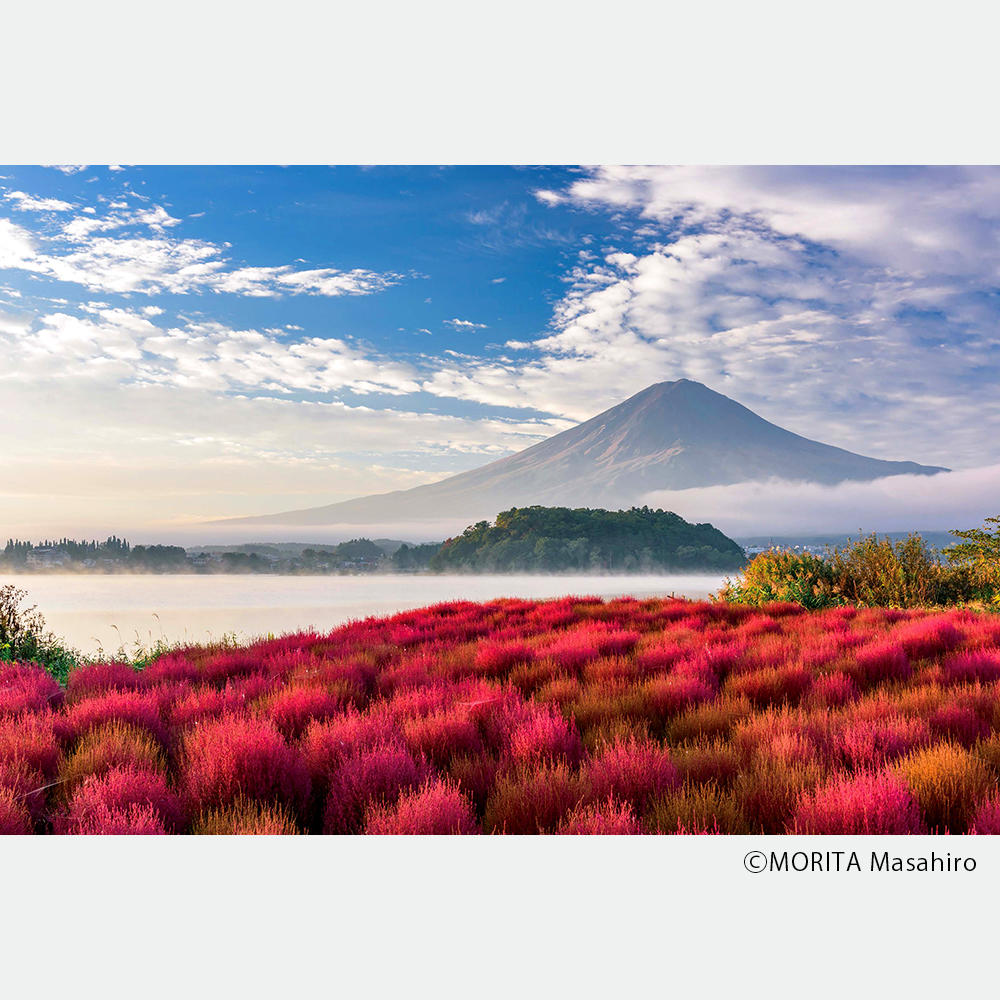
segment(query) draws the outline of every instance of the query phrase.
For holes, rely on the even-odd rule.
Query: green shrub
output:
[[[993,604],[1000,610],[1000,517],[985,518],[984,528],[965,530],[952,529],[951,533],[963,541],[943,551],[954,570],[956,577],[961,579],[964,588],[974,594],[973,599]],[[996,526],[995,532],[988,529],[990,525]]]
[[[61,684],[65,685],[68,674],[79,658],[76,652],[64,646],[47,628],[43,617],[35,606],[25,607],[26,592],[12,585],[0,585],[0,661],[15,662],[35,662],[42,666]]]
[[[830,550],[827,557],[832,570],[836,588],[851,604],[865,606],[917,607],[940,603],[945,593],[947,570],[938,556],[920,535],[911,533],[907,538],[896,542],[873,535],[862,538],[843,547]]]
[[[760,606],[774,601],[797,603],[809,609],[826,608],[847,602],[837,590],[832,565],[826,560],[810,553],[797,553],[785,550],[771,549],[756,556],[744,569],[737,581],[727,580],[717,597],[728,602]]]
[[[796,603],[811,609],[843,605],[908,608],[986,603],[1000,610],[1000,531],[973,530],[952,532],[967,541],[944,551],[944,559],[916,532],[897,542],[871,534],[841,547],[829,548],[824,556],[773,549],[756,556],[735,581],[729,579],[716,597],[729,602],[759,606],[775,601]],[[1000,525],[1000,518],[989,518],[986,523]]]

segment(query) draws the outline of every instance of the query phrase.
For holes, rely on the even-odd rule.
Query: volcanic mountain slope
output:
[[[653,491],[705,487],[776,478],[825,484],[854,480],[865,481],[901,474],[931,474],[949,470],[905,461],[887,461],[863,456],[805,438],[767,421],[735,401],[699,383],[684,379],[653,385],[595,417],[513,455],[435,483],[314,508],[230,521],[236,523],[305,525],[367,523],[457,517],[472,521],[514,506],[545,505],[618,509],[641,503],[643,496]]]

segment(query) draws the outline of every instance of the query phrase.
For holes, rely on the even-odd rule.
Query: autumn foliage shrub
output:
[[[608,801],[579,806],[564,819],[555,832],[564,835],[635,835],[645,832],[629,804],[609,798]]]
[[[393,805],[403,792],[417,787],[431,775],[430,766],[421,758],[415,758],[407,750],[391,746],[377,746],[363,752],[354,754],[341,761],[329,775],[329,791],[323,817],[323,829],[325,833],[346,834],[361,832],[366,812],[372,807]]]
[[[411,792],[404,792],[394,805],[377,804],[369,809],[365,826],[365,833],[378,835],[427,834],[450,835],[479,833],[479,828],[472,805],[457,786],[441,780],[437,780]]]
[[[543,763],[535,767],[525,767],[499,775],[484,808],[484,831],[512,834],[530,834],[551,832],[566,815],[581,801],[582,791],[579,779],[564,761]]]
[[[34,664],[7,663],[0,661],[0,716],[15,716],[27,712],[34,712],[58,708],[63,700],[63,692],[58,683],[42,668]]]
[[[14,790],[0,786],[0,835],[26,835],[32,833],[32,825],[30,813]]]
[[[81,782],[93,775],[99,775],[114,768],[128,768],[160,772],[165,771],[165,758],[161,745],[147,730],[116,720],[89,730],[70,754],[63,760],[58,773],[58,793],[61,798],[68,798]]]
[[[64,834],[149,833],[179,832],[185,826],[184,808],[180,799],[168,786],[164,775],[143,768],[116,767],[102,775],[93,775],[84,780],[71,796],[64,812],[55,815],[55,832]]]
[[[939,743],[911,753],[900,762],[899,770],[920,806],[932,832],[957,834],[965,832],[967,823],[975,814],[994,782],[986,765],[970,751],[952,743]]]
[[[794,816],[789,825],[789,832],[805,834],[914,834],[924,832],[918,805],[905,782],[893,774],[860,772],[851,776],[841,775],[813,790],[807,790],[800,797]]]
[[[185,733],[180,753],[179,783],[193,812],[200,812],[213,806],[226,805],[241,797],[262,801],[275,801],[295,810],[305,810],[310,791],[310,778],[301,754],[287,743],[272,721],[247,716],[231,715],[207,722]]]
[[[732,603],[568,597],[554,601],[450,602],[393,616],[349,622],[327,634],[301,633],[242,646],[193,646],[156,656],[142,671],[118,662],[71,670],[65,690],[33,663],[0,663],[0,832],[285,834],[290,833],[719,833],[990,832],[997,828],[997,785],[1000,780],[1000,618],[967,610],[835,606],[809,611],[780,589],[754,607]],[[814,564],[800,559],[798,581],[805,587]]]
[[[197,835],[294,835],[300,832],[293,816],[287,806],[265,803],[251,799],[239,797],[226,806],[206,812],[195,820],[191,832]]]

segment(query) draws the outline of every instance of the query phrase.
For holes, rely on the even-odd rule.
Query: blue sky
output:
[[[688,376],[722,391],[791,430],[867,454],[975,469],[1000,463],[1000,237],[1000,172],[993,168],[119,167],[56,168],[0,167],[0,392],[17,433],[5,446],[0,518],[10,532],[120,530],[160,535],[210,518],[309,506],[419,484],[522,448],[661,380]]]

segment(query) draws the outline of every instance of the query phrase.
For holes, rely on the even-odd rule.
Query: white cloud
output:
[[[444,320],[444,323],[456,330],[470,331],[480,329],[488,329],[487,324],[478,323],[471,321],[458,318]]]
[[[475,419],[332,401],[300,399],[282,390],[294,384],[349,385],[357,391],[367,382],[383,393],[397,387],[407,373],[339,342],[324,344],[310,338],[286,345],[261,332],[202,327],[160,330],[141,314],[109,309],[95,319],[50,315],[43,325],[0,315],[0,391],[7,413],[31,414],[5,444],[0,513],[9,529],[45,518],[46,530],[72,531],[85,517],[111,531],[177,519],[195,520],[317,505],[378,491],[407,488],[523,448],[563,428],[561,423],[545,420]]]
[[[74,206],[67,202],[53,198],[38,198],[21,191],[9,191],[4,195],[4,199],[13,202],[16,209],[20,211],[51,212],[73,211]]]
[[[1000,464],[928,476],[894,476],[866,483],[848,482],[833,486],[775,480],[700,489],[652,493],[643,499],[652,506],[661,506],[694,521],[709,521],[730,535],[803,534],[847,533],[879,531],[947,530],[979,526],[986,516],[997,516],[1000,493]]]
[[[130,210],[123,202],[114,202],[108,215],[79,214],[53,233],[33,232],[8,220],[0,219],[0,267],[23,270],[104,292],[157,294],[162,292],[183,293],[208,291],[258,297],[279,297],[283,295],[316,295],[329,297],[373,294],[399,283],[404,276],[393,273],[380,273],[361,268],[343,270],[332,268],[297,269],[291,265],[256,267],[234,265],[225,253],[227,248],[207,241],[173,238],[166,232],[181,223],[160,205]],[[128,232],[118,235],[103,235],[122,228]]]
[[[0,341],[0,383],[31,377],[59,379],[105,376],[112,371],[119,384],[168,385],[217,391],[249,391],[255,394],[329,393],[346,388],[357,393],[378,392],[397,395],[418,391],[412,366],[364,351],[340,339],[315,337],[292,339],[270,331],[236,330],[211,321],[164,329],[153,324],[156,311],[135,312],[94,302],[87,307],[88,319],[61,312],[43,316],[15,338]]]
[[[871,263],[920,273],[993,274],[1000,259],[1000,245],[994,236],[1000,217],[1000,172],[991,167],[857,168],[828,167],[751,167],[604,167],[571,185],[565,195],[576,203],[637,209],[644,218],[662,222],[680,219],[687,225],[724,226],[727,217],[754,218],[777,234],[798,237],[847,250]]]
[[[465,358],[448,361],[424,383],[428,392],[499,405],[528,407],[576,419],[586,418],[654,382],[685,377],[703,382],[798,433],[866,454],[960,467],[1000,460],[1000,333],[996,327],[995,287],[1000,268],[1000,170],[967,169],[877,171],[815,168],[603,168],[569,186],[564,199],[580,207],[614,212],[623,235],[642,230],[645,247],[579,261],[546,333],[530,343],[521,337],[506,345],[526,355],[517,361]]]
[[[67,175],[71,175],[85,171],[87,169],[87,165],[50,165],[55,169]]]
[[[539,189],[534,192],[535,198],[544,204],[552,206],[563,203],[566,199],[564,196],[551,190]]]

